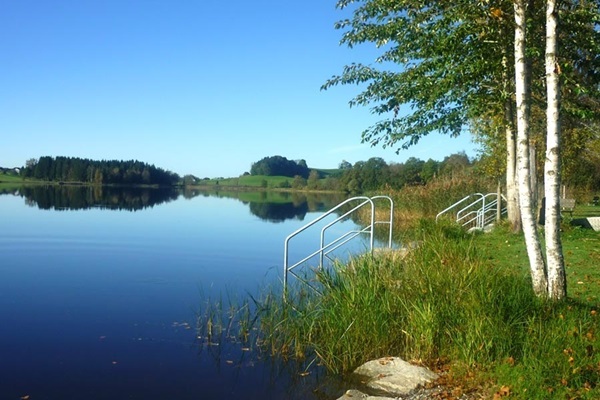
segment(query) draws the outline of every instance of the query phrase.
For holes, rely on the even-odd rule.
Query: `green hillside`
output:
[[[210,186],[233,187],[248,187],[259,188],[263,187],[274,188],[280,187],[287,182],[291,185],[293,178],[282,176],[249,175],[246,175],[235,178],[228,178],[204,180],[199,183],[200,186]]]
[[[20,176],[12,174],[8,174],[4,172],[0,172],[0,183],[15,183],[22,182],[22,178]]]

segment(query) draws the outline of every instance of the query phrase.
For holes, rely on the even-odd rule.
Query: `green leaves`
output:
[[[487,103],[486,112],[501,98],[497,90],[501,73],[502,38],[494,36],[500,23],[508,23],[490,15],[488,4],[474,4],[470,1],[447,2],[407,0],[403,1],[379,0],[361,1],[338,1],[338,8],[354,7],[352,18],[339,21],[335,27],[344,31],[341,42],[349,47],[364,43],[373,43],[383,51],[370,65],[357,63],[346,66],[340,75],[334,76],[322,86],[323,91],[337,85],[359,85],[363,90],[349,102],[350,106],[370,106],[373,113],[385,117],[381,121],[365,130],[362,135],[363,141],[375,145],[408,147],[430,132],[437,131],[455,136],[460,134],[473,114],[483,109],[479,104]]]
[[[421,137],[432,132],[439,132],[456,136],[475,125],[488,127],[485,133],[494,137],[502,125],[509,123],[505,116],[505,103],[514,101],[514,49],[513,2],[506,0],[458,0],[454,1],[390,0],[339,0],[336,7],[352,14],[334,25],[342,32],[341,43],[351,48],[360,44],[373,44],[381,51],[371,62],[355,63],[345,66],[340,74],[330,78],[320,89],[325,90],[338,85],[357,85],[359,93],[348,102],[351,107],[365,106],[382,119],[362,132],[362,141],[373,145],[403,149],[417,143]],[[576,130],[589,130],[589,126],[600,122],[600,15],[598,2],[562,1],[561,6],[560,63],[562,87],[562,122],[567,132],[565,146],[570,146],[569,135]],[[545,103],[544,62],[544,5],[536,0],[528,23],[530,30],[528,54],[532,68],[532,111],[534,131],[543,132]],[[489,151],[503,152],[503,145]]]

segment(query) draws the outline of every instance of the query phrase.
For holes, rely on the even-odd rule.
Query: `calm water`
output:
[[[294,371],[223,346],[217,351],[207,351],[197,344],[195,329],[197,309],[206,298],[225,294],[254,293],[265,283],[280,280],[282,275],[283,243],[286,236],[341,200],[324,196],[308,198],[260,193],[201,194],[192,192],[74,188],[38,188],[0,195],[0,399],[17,399],[27,395],[31,399],[222,399],[226,398],[301,399],[334,398],[340,395],[316,370],[307,377],[301,377]],[[315,251],[319,240],[317,231],[292,242],[291,259]],[[345,221],[344,230],[354,223]]]

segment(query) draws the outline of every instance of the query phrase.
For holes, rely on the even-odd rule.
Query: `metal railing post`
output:
[[[287,236],[284,242],[284,271],[283,282],[284,298],[286,295],[288,280],[288,273],[294,274],[292,270],[316,255],[319,255],[319,267],[323,267],[325,256],[362,233],[366,233],[370,234],[369,243],[371,255],[374,250],[374,228],[377,223],[384,223],[389,225],[388,245],[391,249],[392,243],[393,217],[394,208],[392,199],[388,196],[375,196],[370,198],[363,196],[358,196],[346,200]],[[321,233],[320,248],[316,251],[301,260],[290,266],[289,261],[289,243],[291,239],[331,214],[341,207],[347,204],[358,200],[362,200],[362,202],[323,227]],[[369,226],[358,231],[352,230],[343,234],[339,237],[328,244],[325,244],[325,233],[327,229],[341,221],[364,206],[369,203],[371,213]],[[390,216],[389,221],[377,221],[375,215],[375,205],[374,200],[379,199],[387,199],[390,203]]]

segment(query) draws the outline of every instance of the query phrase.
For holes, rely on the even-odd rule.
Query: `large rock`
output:
[[[340,397],[336,400],[396,400],[396,398],[389,397],[375,396],[371,396],[361,392],[358,390],[352,389],[347,391]]]
[[[413,365],[397,357],[386,357],[370,361],[357,368],[354,373],[360,380],[365,382],[366,386],[381,395],[402,396],[406,395],[418,387],[437,379],[438,375],[426,368]]]

